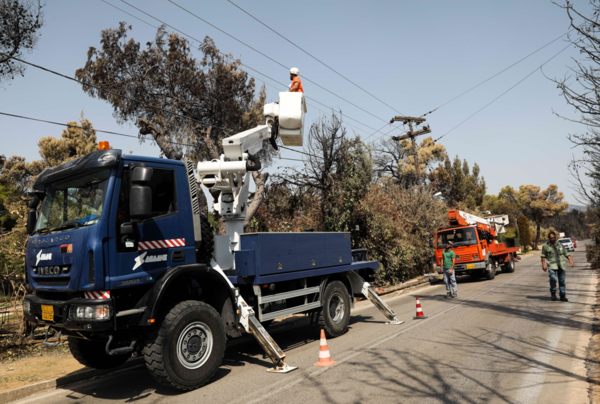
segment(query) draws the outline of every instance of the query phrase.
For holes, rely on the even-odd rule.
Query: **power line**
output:
[[[516,62],[483,81],[467,90],[443,104],[432,110],[420,116],[423,117],[443,107],[459,98],[475,89],[485,83],[496,77],[506,71],[540,51],[558,40],[571,32],[574,28],[570,29],[570,30],[529,54]]]
[[[189,10],[171,0],[167,0],[171,3],[185,11],[200,20],[247,47],[252,50],[258,53],[282,67],[287,70],[289,67],[284,65],[276,60],[244,42],[200,17]],[[370,112],[346,99],[331,91],[305,76],[302,76],[305,80],[313,84],[327,92],[357,108],[370,115],[382,121],[386,122],[387,121],[375,115]],[[126,4],[127,4],[141,12],[145,13],[144,12],[128,3],[124,0],[120,0]]]
[[[481,108],[464,120],[447,132],[434,141],[437,142],[444,137],[469,120],[474,116],[483,110],[503,96],[531,76],[556,57],[571,46],[571,43],[564,48],[549,59],[518,82],[512,86],[507,90],[491,101]]]
[[[146,12],[135,7],[130,5],[132,7],[151,18],[172,29],[178,32],[188,38],[199,43],[203,42],[193,36],[188,34],[152,15]],[[286,84],[282,83],[275,79],[253,68],[246,64],[240,62],[240,66],[241,65],[250,70],[260,75],[269,79],[285,88]],[[377,130],[368,125],[349,116],[344,114],[340,113],[341,116],[345,116],[346,118],[358,123],[372,130],[377,131]],[[311,97],[305,96],[305,98],[321,105],[326,108],[333,109],[329,106],[324,104],[317,100]],[[157,29],[159,28],[151,24],[134,16],[134,17],[150,26],[151,26]],[[231,56],[220,51],[218,53],[227,58],[232,58]],[[105,3],[112,6],[117,9],[122,10],[121,9],[109,3],[104,0],[101,0]],[[325,112],[315,108],[323,113]],[[132,14],[126,13],[130,16]],[[266,84],[268,83],[262,81]]]
[[[228,0],[230,3],[265,27],[294,46],[295,47],[303,52],[344,79],[374,98],[388,107],[401,114],[404,115],[404,114],[385,102],[380,99],[354,82],[331,67],[316,57],[293,42],[266,24],[232,1]]]
[[[283,160],[295,161],[304,162],[304,160],[289,158],[285,158],[281,157],[278,159]]]
[[[400,129],[400,127],[395,127],[387,133],[384,133],[379,137],[373,140],[374,141],[375,141],[381,138],[381,137],[389,135],[392,132],[397,129]],[[385,127],[391,124],[389,123],[387,123],[387,124],[383,126],[378,130],[370,135],[366,138],[364,139],[365,143],[367,139],[374,135]]]
[[[73,127],[76,128],[85,129],[84,127],[77,125],[68,124],[51,121],[35,118],[1,112],[0,111],[0,115],[4,115],[6,116],[29,120],[46,123],[61,126]],[[138,136],[131,135],[120,133],[102,130],[93,128],[94,131],[97,132],[105,133],[120,136],[134,138],[139,139]],[[168,143],[174,143],[173,141]],[[181,143],[176,143],[179,144]]]
[[[40,122],[59,126],[63,126],[77,128],[85,130],[85,128],[79,125],[75,125],[67,123],[61,123],[42,119],[13,114],[2,112],[0,112],[0,115],[2,115],[22,119]],[[132,138],[139,139],[138,136],[109,131],[93,128],[92,125],[92,130],[96,132],[104,133],[119,136]],[[167,141],[168,143],[193,147],[194,145],[189,144],[170,141]],[[293,159],[274,156],[276,157],[272,157],[285,160],[300,161],[302,162],[304,160]],[[147,140],[155,140],[151,139],[142,137],[142,139]],[[295,151],[297,150],[289,149]]]
[[[0,53],[11,58],[19,62],[44,71],[72,81],[78,84],[89,86],[108,93],[109,94],[132,101],[145,106],[149,106],[153,108],[174,116],[188,119],[197,123],[202,127],[209,127],[209,126],[220,129],[226,132],[231,132],[231,130],[214,125],[208,125],[196,119],[183,114],[179,114],[138,100],[103,88],[90,83],[80,81],[74,78],[50,69],[18,58],[7,54]]]
[[[104,0],[101,0],[101,1],[110,6],[142,22],[156,29],[160,28],[156,26],[155,26],[148,22],[124,10]]]

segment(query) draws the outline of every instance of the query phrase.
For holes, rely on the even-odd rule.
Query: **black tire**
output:
[[[502,271],[505,273],[513,273],[515,269],[515,264],[514,259],[512,254],[509,254],[509,261],[502,266]]]
[[[201,231],[202,242],[200,247],[197,253],[197,262],[209,265],[213,257],[214,249],[214,234],[213,229],[209,222],[207,217],[200,215]]]
[[[496,268],[493,262],[490,260],[487,266],[486,270],[484,270],[484,275],[487,280],[493,280],[495,277],[496,272]]]
[[[68,337],[68,344],[71,354],[78,362],[87,367],[98,369],[109,369],[114,368],[126,362],[131,355],[132,354],[127,354],[112,356],[108,355],[105,350],[106,343],[94,341],[90,341],[78,338]]]
[[[350,319],[351,300],[348,291],[342,282],[338,281],[333,281],[326,286],[322,301],[323,305],[321,308],[311,313],[311,325],[315,328],[320,329],[324,329],[327,337],[334,338],[343,335],[347,330]]]
[[[157,381],[166,386],[181,390],[191,390],[199,388],[210,380],[219,368],[225,351],[226,337],[224,324],[216,310],[211,306],[202,302],[194,301],[184,301],[176,305],[169,311],[155,331],[147,340],[143,351],[146,367]]]

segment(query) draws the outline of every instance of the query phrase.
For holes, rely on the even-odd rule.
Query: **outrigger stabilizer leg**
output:
[[[368,299],[390,320],[387,324],[396,325],[403,324],[405,321],[398,320],[395,313],[380,297],[371,287],[369,283],[363,280],[356,272],[352,271],[349,275],[349,277],[352,283],[352,288],[356,291],[360,290],[363,295]]]
[[[267,372],[276,373],[287,373],[299,368],[288,365],[285,361],[286,356],[279,346],[265,329],[255,316],[254,311],[239,296],[238,307],[241,311],[240,322],[248,333],[253,335],[256,340],[273,362],[275,366],[267,370]]]

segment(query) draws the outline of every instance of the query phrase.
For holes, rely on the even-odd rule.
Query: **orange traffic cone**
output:
[[[426,319],[427,317],[428,316],[424,316],[423,310],[422,310],[420,302],[418,297],[416,297],[416,317],[415,315],[414,319]]]
[[[332,361],[329,351],[326,339],[324,330],[321,329],[319,358],[318,362],[314,364],[314,366],[325,367],[331,366],[337,363],[337,361]]]

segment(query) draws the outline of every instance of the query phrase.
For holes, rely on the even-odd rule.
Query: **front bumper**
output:
[[[465,263],[455,264],[454,269],[457,273],[467,273],[473,271],[478,271],[482,270],[486,268],[486,264],[485,261],[479,261],[481,262],[477,262]],[[437,270],[439,274],[443,274],[442,268],[441,266],[437,266]]]
[[[57,328],[63,328],[67,330],[99,331],[113,329],[114,327],[114,317],[103,321],[89,321],[73,320],[69,319],[69,310],[72,305],[85,305],[89,306],[102,305],[110,305],[114,310],[113,298],[96,300],[90,299],[76,298],[64,301],[57,300],[43,299],[34,295],[28,295],[24,298],[30,302],[31,309],[29,314],[24,314],[25,318],[31,323],[37,325],[48,325]],[[54,321],[42,320],[42,305],[51,306],[54,313]]]

